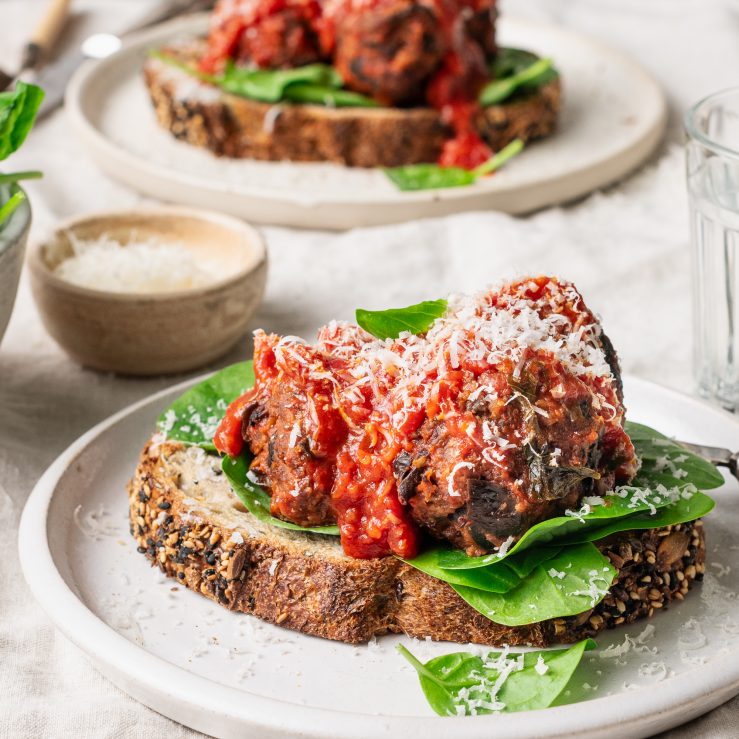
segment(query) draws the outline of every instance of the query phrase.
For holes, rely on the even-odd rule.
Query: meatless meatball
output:
[[[316,369],[325,371],[323,360],[312,347],[302,344],[284,345],[278,337],[258,332],[255,338],[255,372],[258,392],[243,414],[242,436],[255,457],[250,470],[271,493],[271,512],[275,516],[307,526],[331,524],[336,520],[330,497],[335,475],[336,454],[346,437],[347,428],[333,401],[333,387],[331,381],[315,376]]]
[[[601,408],[587,384],[566,371],[546,353],[532,352],[519,368],[518,377],[514,379],[512,366],[502,366],[498,372],[485,374],[461,389],[458,400],[462,417],[450,420],[426,419],[419,430],[417,452],[395,460],[401,500],[410,506],[415,522],[432,533],[475,555],[496,549],[510,537],[516,537],[536,522],[578,508],[582,496],[599,496],[613,488],[620,464],[631,460],[631,451],[624,435],[612,443]],[[515,446],[506,439],[524,440]],[[491,390],[479,394],[480,386]]]

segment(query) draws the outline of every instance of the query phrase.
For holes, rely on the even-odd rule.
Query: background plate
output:
[[[20,557],[30,589],[57,627],[86,653],[104,674],[135,698],[169,717],[215,736],[384,737],[410,739],[547,736],[552,737],[643,737],[686,721],[739,693],[739,629],[736,596],[739,585],[735,533],[739,528],[739,486],[733,479],[717,492],[718,508],[707,518],[708,569],[704,582],[683,602],[647,621],[600,635],[598,651],[587,654],[568,698],[584,702],[540,711],[473,718],[437,718],[423,697],[415,674],[393,648],[401,641],[423,659],[461,649],[456,645],[389,636],[367,646],[351,646],[300,635],[221,608],[152,570],[128,533],[126,483],[159,412],[193,382],[188,382],[144,400],[93,428],[65,451],[41,478],[25,507],[20,530]],[[701,402],[640,380],[626,379],[630,417],[682,438],[715,445],[735,445],[739,436],[736,419]],[[621,658],[602,658],[606,646],[628,644],[627,637],[636,641]]]
[[[469,187],[401,194],[380,171],[321,164],[220,159],[177,140],[158,126],[140,72],[148,50],[176,38],[204,31],[208,19],[198,15],[156,27],[132,38],[119,52],[104,60],[86,63],[69,85],[66,104],[70,120],[100,167],[113,177],[149,195],[184,204],[217,209],[260,223],[336,229],[401,221],[468,210],[495,209],[517,214],[573,199],[619,179],[643,162],[661,139],[666,121],[666,102],[658,85],[631,59],[586,37],[552,26],[503,18],[498,27],[502,45],[523,47],[552,58],[563,75],[564,101],[559,130],[552,136],[531,146],[504,170]]]

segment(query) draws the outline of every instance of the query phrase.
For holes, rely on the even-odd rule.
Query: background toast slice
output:
[[[149,58],[144,68],[144,77],[159,123],[177,138],[221,156],[276,161],[323,161],[358,167],[390,167],[421,162],[435,162],[450,131],[432,108],[331,108],[326,106],[264,103],[228,94],[156,58]],[[493,150],[497,151],[516,138],[528,141],[549,135],[555,129],[560,103],[560,82],[558,78],[539,88],[529,96],[486,108],[477,118],[478,128]],[[193,63],[200,55],[202,41],[193,40],[165,48],[163,52],[184,63]]]
[[[555,619],[524,627],[507,627],[491,622],[468,605],[447,585],[391,557],[361,561],[344,555],[337,537],[291,531],[262,523],[246,512],[221,472],[219,458],[175,442],[150,441],[144,449],[129,488],[131,529],[141,552],[169,576],[231,610],[250,613],[266,621],[307,634],[350,643],[360,643],[387,632],[464,643],[527,645],[541,647],[556,643],[570,643],[603,630],[649,616],[675,599],[682,600],[694,580],[703,578],[705,545],[702,521],[659,529],[619,534],[597,544],[620,573],[608,596],[592,610],[575,617]]]

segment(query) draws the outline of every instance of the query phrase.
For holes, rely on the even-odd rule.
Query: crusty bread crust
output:
[[[177,138],[221,156],[276,161],[323,161],[358,167],[389,167],[437,160],[444,142],[450,132],[436,111],[430,108],[332,108],[318,105],[266,104],[222,92],[153,57],[144,66],[144,77],[159,123]],[[495,152],[517,138],[528,141],[549,135],[555,129],[560,102],[560,80],[555,79],[525,98],[487,108],[478,115],[478,129]],[[167,53],[185,62],[197,57],[197,41],[168,48]]]
[[[292,531],[261,523],[243,508],[220,471],[219,460],[198,449],[171,442],[150,442],[145,448],[129,488],[131,530],[142,552],[165,574],[231,610],[252,614],[266,621],[307,634],[350,643],[360,643],[389,632],[462,643],[526,645],[541,647],[557,643],[569,643],[619,625],[650,616],[676,599],[681,601],[694,581],[702,579],[705,557],[704,529],[701,521],[661,529],[617,535],[597,545],[620,572],[608,596],[592,610],[571,618],[560,618],[524,627],[506,627],[490,621],[466,604],[451,587],[391,557],[373,560],[355,560],[343,554],[337,538]]]

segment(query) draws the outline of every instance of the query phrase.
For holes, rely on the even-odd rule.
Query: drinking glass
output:
[[[687,137],[687,179],[690,209],[692,252],[693,325],[693,363],[695,379],[700,394],[735,412],[739,410],[739,87],[712,94],[697,103],[685,115]]]

